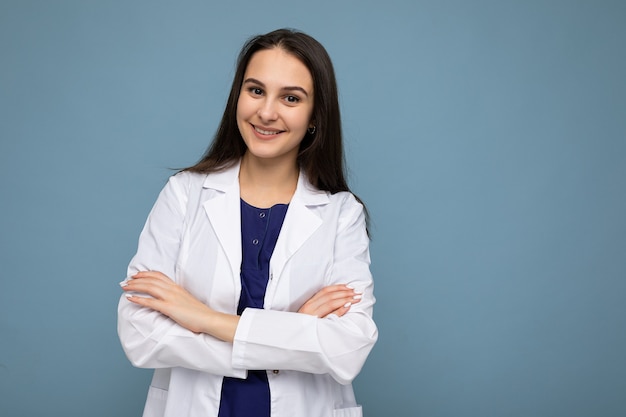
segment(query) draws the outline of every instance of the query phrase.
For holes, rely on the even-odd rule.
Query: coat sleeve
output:
[[[128,358],[134,366],[144,368],[158,368],[181,367],[227,376],[245,378],[247,371],[240,369],[235,369],[231,366],[232,352],[232,344],[224,342],[205,334],[196,334],[186,329],[161,313],[132,303],[122,294],[118,306],[118,334],[123,348]],[[190,174],[179,174],[172,177],[161,192],[149,215],[139,239],[138,249],[128,268],[127,275],[129,277],[140,271],[152,270],[159,271],[176,281],[176,264],[184,228],[185,216],[190,186]]]
[[[268,369],[293,370],[317,374],[328,374],[341,384],[348,384],[358,375],[378,337],[377,328],[372,318],[374,302],[372,277],[370,272],[369,239],[367,235],[363,207],[350,195],[343,203],[339,219],[333,254],[334,260],[329,284],[349,283],[357,289],[363,291],[362,301],[353,305],[348,313],[341,317],[334,315],[323,318],[292,312],[257,309],[246,309],[242,315],[235,337],[233,353],[233,367],[241,369]]]

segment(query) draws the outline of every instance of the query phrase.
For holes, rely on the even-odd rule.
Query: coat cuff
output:
[[[317,317],[298,313],[248,308],[242,314],[234,338],[232,356],[232,367],[236,369],[273,369],[277,366],[283,365],[290,369],[294,369],[290,361],[298,362],[303,353],[319,352],[319,343],[317,339],[316,323]]]

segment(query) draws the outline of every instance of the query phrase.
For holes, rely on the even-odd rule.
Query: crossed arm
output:
[[[240,316],[217,312],[197,299],[191,294],[164,274],[157,271],[143,271],[120,283],[128,300],[140,306],[157,311],[169,317],[183,327],[195,333],[204,333],[227,342],[233,342]],[[301,306],[298,312],[318,317],[325,317],[333,313],[340,317],[349,311],[351,305],[360,302],[361,295],[352,288],[346,285],[332,285],[323,288]],[[136,294],[145,294],[147,297]]]

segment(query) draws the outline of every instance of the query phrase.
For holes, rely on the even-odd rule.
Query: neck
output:
[[[295,161],[291,161],[283,163],[277,163],[274,161],[267,161],[250,156],[247,152],[242,159],[239,175],[240,190],[241,196],[246,202],[252,205],[263,208],[270,207],[276,204],[285,204],[289,203],[295,191],[298,182],[299,170]]]

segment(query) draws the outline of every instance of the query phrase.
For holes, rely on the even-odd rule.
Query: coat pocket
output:
[[[163,417],[165,412],[165,408],[167,400],[168,394],[168,390],[163,389],[152,386],[150,386],[147,397],[146,403],[143,414],[143,417]]]
[[[335,409],[333,412],[333,417],[362,417],[362,408],[361,406],[357,406],[355,407],[346,408],[340,409]]]

